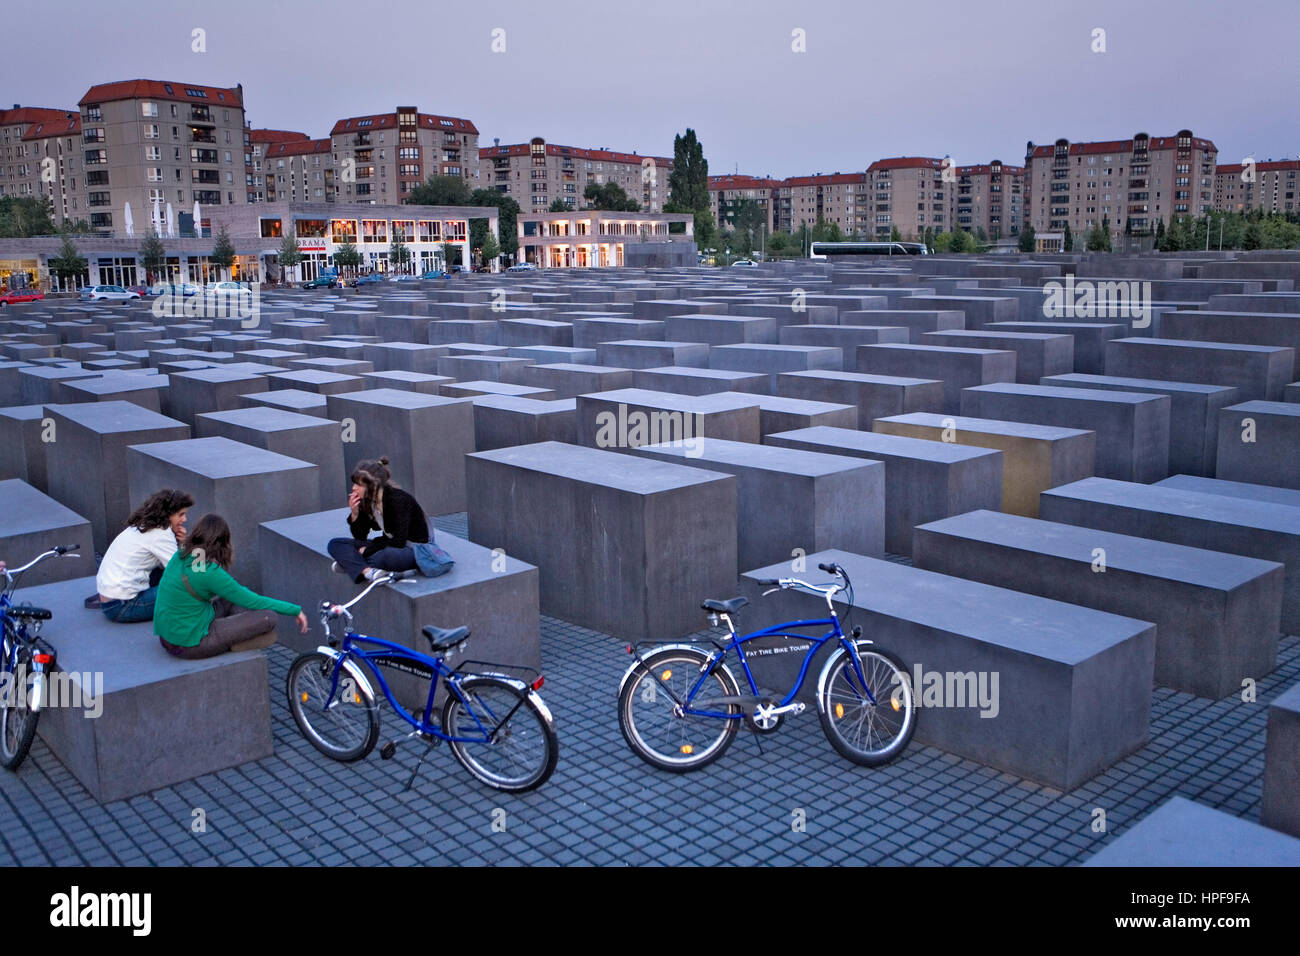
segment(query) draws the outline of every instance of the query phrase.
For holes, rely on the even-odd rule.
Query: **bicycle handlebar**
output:
[[[80,557],[80,555],[68,553],[80,549],[79,543],[65,546],[57,546],[39,555],[22,567],[11,569],[6,568],[3,573],[8,582],[12,583],[15,576],[19,575],[49,557],[58,556]]]
[[[345,604],[339,605],[326,600],[322,602],[320,607],[322,624],[328,628],[328,621],[342,617],[350,621],[352,618],[349,609],[369,594],[375,587],[388,584],[396,580],[396,575],[389,573],[373,577],[365,589]]]

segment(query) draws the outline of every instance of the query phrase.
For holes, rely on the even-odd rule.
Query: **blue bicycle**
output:
[[[415,729],[399,740],[419,737],[428,744],[407,782],[408,789],[431,749],[446,740],[458,761],[480,781],[502,791],[521,792],[537,788],[551,776],[558,759],[558,742],[552,716],[538,693],[544,678],[533,669],[468,660],[451,670],[445,663],[469,639],[469,628],[443,629],[427,625],[422,631],[432,653],[424,654],[398,644],[353,632],[350,608],[376,588],[397,580],[396,575],[381,575],[347,604],[321,603],[321,619],[328,643],[300,656],[290,667],[286,685],[289,708],[301,732],[318,751],[338,761],[349,762],[365,758],[377,743],[380,725],[378,702],[371,676],[397,714]],[[427,698],[420,712],[408,711],[393,697],[381,667],[428,680]],[[438,722],[433,711],[440,677],[448,688]],[[381,747],[381,757],[388,759],[395,754],[399,738]],[[342,644],[331,633],[332,621],[344,620]],[[478,673],[462,670],[469,664],[492,668]],[[525,680],[508,672],[527,675]]]
[[[54,547],[18,569],[3,571],[4,587],[0,594],[0,627],[3,631],[0,650],[0,765],[16,771],[28,754],[35,735],[40,712],[47,699],[47,674],[56,668],[56,651],[38,636],[43,622],[52,618],[49,610],[28,605],[14,605],[11,598],[23,573],[47,558],[65,556],[74,557],[79,545]]]
[[[854,763],[867,766],[884,765],[903,753],[915,729],[916,716],[910,680],[903,665],[891,654],[862,639],[860,626],[845,635],[833,603],[834,595],[846,590],[852,607],[852,585],[845,570],[835,563],[817,566],[840,580],[820,587],[791,577],[758,582],[775,590],[790,588],[825,597],[829,618],[786,622],[740,637],[732,619],[749,601],[743,597],[702,602],[714,625],[724,620],[731,640],[706,646],[684,642],[661,645],[642,651],[640,644],[632,649],[638,657],[621,680],[618,709],[621,732],[632,750],[650,765],[672,772],[696,771],[719,758],[732,743],[742,722],[756,733],[775,733],[787,714],[800,714],[806,707],[794,699],[804,683],[813,655],[830,640],[840,643],[823,666],[818,680],[817,701],[823,731],[836,751]],[[810,641],[793,687],[784,696],[761,693],[747,660],[744,643],[769,636]],[[742,695],[734,673],[723,659],[734,650],[750,692]],[[820,637],[791,632],[798,628],[829,627]]]

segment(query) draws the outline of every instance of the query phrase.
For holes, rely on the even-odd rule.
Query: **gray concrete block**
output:
[[[1116,323],[1075,321],[1071,322],[1016,321],[996,323],[986,327],[985,331],[1067,334],[1073,338],[1074,360],[1073,371],[1088,374],[1109,374],[1105,368],[1107,342],[1129,335],[1129,326]]]
[[[345,467],[349,474],[359,460],[387,456],[394,481],[415,496],[429,516],[465,511],[465,466],[462,457],[474,450],[473,408],[469,401],[391,389],[374,389],[327,396],[329,418],[346,424],[350,420],[355,426],[355,441],[344,445]]]
[[[741,568],[789,560],[804,554],[833,547],[878,557],[884,554],[885,466],[880,462],[792,449],[709,438],[697,446],[676,442],[640,446],[635,453],[656,459],[734,475],[737,479],[738,553]]]
[[[1072,336],[1055,333],[1011,332],[992,330],[953,330],[951,331],[926,333],[922,338],[922,344],[955,347],[984,348],[1013,351],[1016,355],[1015,382],[1037,385],[1043,376],[1072,373],[1074,365],[1074,341]]]
[[[523,383],[527,386],[550,389],[558,399],[574,398],[581,394],[633,387],[634,370],[592,365],[565,363],[535,365],[525,368],[522,373]]]
[[[127,449],[130,445],[185,440],[192,434],[188,425],[132,403],[121,401],[46,406],[46,411],[53,423],[55,440],[48,443],[45,450],[50,495],[90,521],[95,552],[102,554],[115,536],[124,528],[131,511],[144,500],[133,501],[128,494]]]
[[[542,400],[516,396],[484,394],[473,398],[475,430],[475,451],[483,451],[547,441],[553,441],[576,444],[576,399]]]
[[[698,440],[705,437],[756,443],[761,440],[761,417],[756,396],[724,393],[693,396],[632,388],[580,395],[576,400],[577,444],[593,448],[626,451],[639,446],[677,440]]]
[[[447,382],[440,385],[438,394],[451,398],[472,398],[485,395],[499,395],[543,401],[552,400],[556,397],[551,390],[501,382],[481,381]]]
[[[1155,483],[1155,487],[1164,487],[1173,489],[1223,495],[1229,497],[1271,502],[1290,507],[1300,507],[1300,491],[1267,485],[1230,481],[1183,474],[1178,474]]]
[[[1019,303],[1015,298],[988,296],[921,295],[896,299],[891,306],[896,309],[926,311],[959,310],[965,315],[965,327],[969,329],[982,329],[993,323],[1015,321],[1019,313]]]
[[[723,370],[685,367],[665,367],[633,370],[632,387],[654,391],[663,391],[689,395],[697,395],[724,392],[766,393],[769,389],[769,376],[761,373],[736,372]]]
[[[1222,480],[1267,485],[1300,490],[1300,405],[1282,402],[1249,401],[1219,410],[1216,477]]]
[[[773,319],[762,317],[696,314],[681,314],[668,317],[665,326],[666,340],[686,342],[702,342],[712,346],[734,344],[754,343],[775,344],[777,339],[776,325]]]
[[[699,600],[712,594],[732,593],[736,576],[736,478],[728,475],[568,444],[549,442],[473,454],[467,457],[469,540],[538,566],[541,579],[541,611],[622,639],[639,640],[669,638],[692,632],[700,626]]]
[[[998,382],[1014,382],[1016,378],[1016,353],[1012,351],[987,349],[904,344],[858,345],[856,363],[858,373],[904,377],[928,377],[943,381],[944,411],[954,414],[962,412],[962,389]]]
[[[848,404],[832,403],[762,394],[754,394],[751,399],[758,405],[760,412],[760,433],[764,435],[804,428],[822,426],[852,429],[859,427],[857,406]],[[747,399],[748,394],[736,392],[720,393],[740,399]]]
[[[914,566],[1156,623],[1155,684],[1217,700],[1240,691],[1246,678],[1257,680],[1275,668],[1285,569],[1278,563],[1121,534],[986,511],[976,511],[916,527],[913,554]]]
[[[271,387],[268,376],[239,372],[232,372],[217,367],[168,375],[168,401],[170,416],[192,426],[198,414],[214,411],[224,411],[239,407],[241,396],[268,391]]]
[[[197,419],[195,431],[196,438],[222,437],[317,465],[320,500],[323,504],[344,497],[351,486],[344,468],[342,433],[339,422],[270,407],[259,407],[201,414]]]
[[[1106,343],[1106,375],[1212,384],[1238,388],[1244,400],[1280,401],[1284,387],[1290,381],[1295,359],[1295,349],[1211,342],[1198,342],[1159,338],[1123,338]]]
[[[629,369],[657,368],[670,366],[710,368],[710,347],[705,343],[643,340],[622,340],[598,343],[597,347],[599,365]]]
[[[1165,395],[1001,383],[965,389],[962,394],[962,414],[971,417],[998,419],[1096,431],[1096,472],[1100,477],[1148,483],[1168,476],[1170,399]]]
[[[438,360],[438,374],[452,377],[460,381],[488,381],[522,385],[521,375],[522,369],[532,364],[530,359],[493,355],[478,356],[466,355],[447,355]]]
[[[979,508],[997,509],[1001,503],[1003,455],[1000,451],[842,428],[815,427],[764,436],[764,444],[877,460],[885,463],[885,546],[888,551],[906,555],[911,553],[914,526]]]
[[[18,567],[57,545],[80,545],[79,557],[63,557],[47,559],[24,574],[21,581],[20,601],[31,600],[29,590],[32,586],[79,577],[94,569],[94,555],[92,529],[88,520],[20,479],[0,480],[0,501],[4,501],[4,508],[0,510],[0,551],[10,567]]]
[[[1300,510],[1267,502],[1093,477],[1042,493],[1040,513],[1044,520],[1054,521],[1279,562],[1286,567],[1282,615],[1282,633],[1300,633]]]
[[[795,345],[807,345],[837,348],[841,350],[841,365],[845,365],[845,356],[850,364],[854,361],[855,351],[859,345],[889,343],[908,343],[910,331],[904,326],[832,325],[790,325],[780,329],[780,344]]]
[[[960,310],[950,309],[928,310],[904,309],[895,307],[891,309],[878,309],[843,312],[839,317],[840,322],[847,325],[901,327],[908,329],[908,343],[921,344],[924,333],[947,330],[959,330],[965,328],[965,314]]]
[[[57,433],[50,433],[48,416],[43,405],[23,405],[0,408],[0,479],[18,479],[26,482],[39,491],[48,491],[47,442],[43,438],[56,437]]]
[[[1300,684],[1296,684],[1278,695],[1269,706],[1266,736],[1260,820],[1262,825],[1300,838]]]
[[[1238,402],[1239,391],[1233,387],[1073,373],[1044,377],[1039,384],[1073,388],[1087,388],[1167,395],[1170,399],[1169,468],[1171,472],[1208,476],[1213,474],[1217,451],[1220,408]]]
[[[274,407],[316,416],[323,418],[328,418],[326,398],[323,394],[296,389],[282,389],[280,390],[248,394],[239,396],[239,407]]]
[[[1174,796],[1140,821],[1125,830],[1082,865],[1090,867],[1223,867],[1300,866],[1300,840],[1179,796]]]
[[[745,344],[717,346],[709,350],[708,366],[714,369],[766,373],[771,377],[770,390],[776,392],[778,377],[781,373],[814,370],[840,370],[844,361],[842,352],[838,348],[821,346]]]
[[[777,377],[777,394],[786,397],[840,404],[852,404],[858,407],[858,427],[867,429],[875,418],[917,411],[941,411],[943,407],[943,383],[938,380],[871,375],[861,373],[818,370],[814,371],[783,373]]]
[[[807,555],[808,568],[831,561],[844,566],[854,583],[853,619],[875,642],[902,660],[919,702],[915,740],[1060,790],[1070,791],[1144,745],[1148,735],[1156,628],[1146,622],[836,550]],[[744,623],[747,630],[788,620],[825,617],[826,605],[821,598],[788,590],[759,601],[760,579],[790,575],[787,561],[743,574],[743,592],[755,604]],[[936,701],[933,680],[948,694]],[[816,582],[824,576],[810,572],[804,578]],[[845,594],[836,599],[845,608]]]
[[[444,346],[431,345],[413,341],[398,341],[367,344],[363,346],[363,358],[373,364],[376,371],[404,371],[437,374],[437,359],[448,352]]]
[[[602,317],[578,318],[573,321],[573,345],[579,348],[598,349],[601,344],[607,342],[638,341],[662,341],[666,338],[664,321],[642,320],[626,317],[603,316]]]
[[[261,585],[262,560],[257,545],[256,526],[263,521],[320,509],[320,482],[316,465],[222,437],[211,437],[129,446],[127,457],[128,488],[131,501],[142,501],[159,488],[181,488],[196,499],[190,510],[193,520],[209,512],[221,515],[230,527],[236,562],[230,569],[238,581],[257,591]]]
[[[291,389],[315,392],[325,396],[353,391],[364,388],[364,380],[358,376],[318,370],[295,370],[272,374],[265,377],[270,390]]]

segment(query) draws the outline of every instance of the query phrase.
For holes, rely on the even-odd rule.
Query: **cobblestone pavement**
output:
[[[1258,701],[1211,701],[1157,687],[1153,692],[1150,740],[1142,749],[1067,795],[914,742],[900,759],[881,769],[858,768],[834,754],[811,709],[763,741],[761,754],[754,736],[743,731],[723,758],[698,773],[676,776],[652,769],[631,753],[620,734],[614,705],[619,678],[629,662],[622,641],[557,620],[543,617],[544,698],[556,717],[561,756],[554,776],[540,790],[514,797],[477,784],[443,746],[432,753],[410,792],[402,789],[420,750],[412,744],[385,762],[375,752],[359,764],[338,764],[317,753],[297,731],[283,699],[284,678],[295,654],[279,645],[268,651],[275,756],[123,801],[99,806],[39,739],[18,774],[0,770],[0,865],[449,864],[811,864],[1079,864],[1166,799],[1176,795],[1258,822],[1267,703],[1300,679],[1300,637],[1282,639],[1278,667],[1258,684]],[[1092,832],[1093,808],[1105,809],[1109,833]],[[441,530],[464,534],[463,515],[437,521]],[[386,711],[380,740],[406,726]],[[191,832],[196,809],[206,817],[206,833]]]

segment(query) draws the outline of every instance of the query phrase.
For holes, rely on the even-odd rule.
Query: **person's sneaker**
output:
[[[334,573],[339,573],[341,570],[339,563],[335,560],[331,565],[331,571]]]
[[[86,598],[83,603],[86,609],[96,610],[101,609],[102,603],[99,594],[98,593]]]

